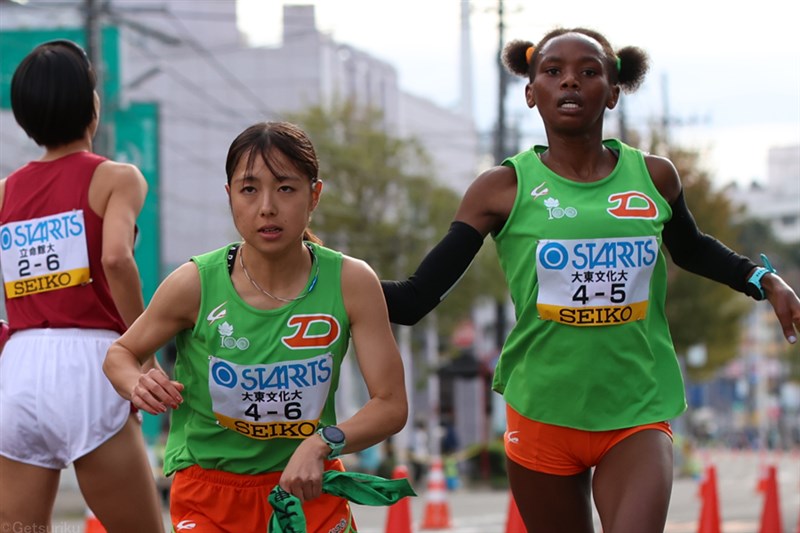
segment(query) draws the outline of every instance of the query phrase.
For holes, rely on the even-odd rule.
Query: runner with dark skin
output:
[[[672,485],[672,441],[662,431],[648,430],[629,437],[613,448],[597,466],[594,475],[588,469],[575,476],[560,476],[532,471],[512,461],[507,462],[508,476],[523,519],[530,531],[593,531],[591,501],[593,487],[598,510],[607,525],[604,531],[662,531],[666,520]],[[603,51],[595,40],[581,34],[567,34],[550,40],[541,48],[536,78],[525,87],[525,99],[530,108],[537,107],[544,123],[549,148],[540,157],[544,164],[560,176],[580,182],[596,181],[608,176],[615,167],[618,157],[602,144],[604,112],[616,107],[621,89],[610,82]],[[502,229],[513,207],[517,192],[517,177],[513,168],[499,165],[480,175],[466,193],[454,218],[475,228],[484,236]],[[662,195],[670,202],[676,198],[682,187],[675,166],[667,159],[652,155],[645,158],[648,170]],[[562,105],[565,93],[578,102],[576,108]]]
[[[592,498],[598,511],[604,533],[635,533],[664,531],[673,481],[673,445],[667,420],[680,414],[683,390],[670,387],[676,401],[656,413],[658,419],[630,421],[607,429],[574,428],[551,421],[562,415],[550,411],[546,420],[517,415],[525,422],[506,431],[506,451],[517,449],[525,458],[571,446],[570,438],[590,440],[608,432],[617,434],[592,464],[578,463],[569,474],[537,471],[509,457],[507,463],[510,485],[528,532],[593,533]],[[616,171],[622,155],[603,140],[604,114],[617,106],[622,90],[631,92],[640,86],[649,65],[645,52],[632,46],[615,51],[601,34],[581,28],[552,30],[537,44],[513,40],[504,50],[504,62],[512,73],[529,78],[524,93],[528,107],[537,109],[544,124],[548,145],[536,153],[545,167],[562,178],[583,185],[602,181]],[[487,235],[510,240],[510,226],[521,217],[520,195],[533,196],[519,188],[518,166],[503,163],[484,172],[470,185],[455,215],[451,233],[437,246],[450,245],[449,254],[432,251],[409,281],[383,281],[391,321],[411,325],[434,307],[458,280]],[[720,282],[726,275],[742,288],[755,269],[752,262],[732,252],[712,237],[699,233],[697,251],[714,250],[716,270],[727,270],[721,275],[677,258],[683,235],[668,241],[667,230],[677,222],[668,219],[664,226],[664,242],[677,265]],[[795,344],[800,323],[800,302],[794,290],[772,271],[761,278],[761,286],[789,342]],[[644,165],[657,191],[673,209],[673,220],[678,212],[689,214],[683,203],[682,183],[673,162],[663,157],[643,153]],[[602,330],[605,338],[630,339],[632,329],[625,327],[578,328],[553,322],[537,331],[563,339],[587,329]],[[540,355],[515,352],[525,347],[507,342],[499,361],[507,360],[503,380],[523,380],[521,360]],[[576,376],[577,366],[566,356],[557,363],[566,384]],[[536,296],[511,292],[519,316],[521,308],[537,305]],[[544,428],[523,445],[511,429]],[[668,350],[656,355],[673,360],[674,376],[679,374],[670,341]],[[471,238],[455,239],[454,227],[473,232]],[[649,313],[663,313],[663,303],[651,299]],[[524,400],[509,395],[509,381],[501,382],[507,397],[524,406]],[[620,375],[617,387],[630,387],[627,376]],[[659,322],[659,334],[668,338],[667,324]],[[535,310],[525,316],[532,321],[542,321]],[[415,285],[414,299],[408,299],[407,285]],[[529,235],[525,229],[515,227],[515,235]],[[598,354],[597,362],[617,354]],[[744,266],[731,275],[733,262]],[[438,292],[436,275],[446,287]],[[585,240],[598,240],[599,229]],[[578,436],[562,437],[564,432],[574,432]],[[453,259],[456,255],[466,255],[461,262]],[[539,402],[534,391],[529,402]],[[653,276],[667,276],[658,269]],[[503,250],[497,242],[502,262]],[[578,343],[575,350],[586,348]]]

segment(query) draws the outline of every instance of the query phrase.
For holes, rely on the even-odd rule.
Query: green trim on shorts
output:
[[[358,530],[353,527],[353,515],[351,506],[349,504],[347,505],[348,509],[348,522],[344,533],[359,533],[356,531]]]

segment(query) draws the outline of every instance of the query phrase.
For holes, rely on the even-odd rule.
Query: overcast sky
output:
[[[666,108],[673,119],[684,124],[672,130],[673,139],[708,153],[704,163],[719,184],[765,179],[767,147],[800,144],[800,46],[797,35],[796,3],[788,0],[761,0],[757,2],[715,2],[699,0],[673,0],[669,2],[645,2],[641,0],[542,2],[505,0],[505,41],[517,38],[535,42],[555,26],[585,26],[602,32],[616,49],[630,44],[645,49],[651,56],[651,69],[643,86],[634,95],[625,95],[629,127],[642,128],[662,117]],[[315,4],[317,27],[339,42],[353,45],[397,67],[402,89],[447,107],[456,107],[459,101],[460,29],[461,0],[312,0],[291,3]],[[471,45],[474,86],[474,112],[479,128],[487,131],[496,119],[498,25],[497,0],[472,0],[471,4]],[[278,45],[283,3],[279,0],[239,0],[240,27],[256,45]],[[524,105],[522,82],[510,86],[507,109],[510,121],[517,121],[533,142],[544,142],[540,117]]]

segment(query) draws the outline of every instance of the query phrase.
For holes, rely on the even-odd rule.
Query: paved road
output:
[[[719,505],[722,523],[721,528],[724,533],[758,533],[764,500],[763,493],[756,491],[762,466],[774,465],[777,470],[779,500],[784,533],[797,533],[800,516],[800,453],[773,453],[737,452],[726,450],[707,450],[699,452],[704,466],[713,465],[717,475]],[[505,533],[509,502],[507,490],[462,489],[446,494],[446,504],[452,520],[452,527],[441,531],[453,533]],[[699,479],[679,478],[675,480],[666,533],[696,533],[700,514]],[[83,514],[85,510],[82,499],[68,471],[58,496],[51,533],[83,533]],[[387,530],[387,509],[356,506],[355,515],[361,533],[393,533]],[[419,497],[411,499],[410,519],[416,531],[428,531],[420,529],[428,502],[426,491],[418,489]]]

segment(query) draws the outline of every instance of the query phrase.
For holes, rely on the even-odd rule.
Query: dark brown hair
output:
[[[257,157],[261,158],[269,170],[274,174],[281,174],[276,170],[274,158],[274,150],[281,152],[292,164],[296,169],[309,178],[309,182],[312,187],[319,178],[319,164],[313,144],[305,132],[294,124],[287,122],[260,122],[250,126],[238,135],[230,145],[226,162],[227,182],[230,186],[235,169],[243,157],[247,157],[247,167],[248,172],[253,169]],[[321,244],[323,242],[307,228],[302,239]]]

